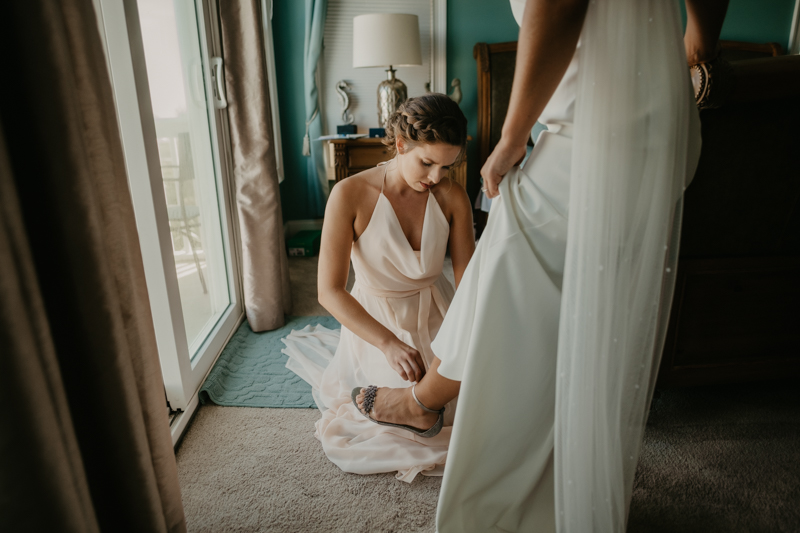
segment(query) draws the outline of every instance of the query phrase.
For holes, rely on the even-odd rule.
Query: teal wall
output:
[[[788,49],[788,43],[795,0],[730,0],[728,10],[722,31],[721,38],[725,40],[731,40],[760,43],[777,42],[784,48],[785,53]],[[681,1],[682,16],[685,24],[685,9]]]
[[[274,32],[284,160],[286,180],[281,186],[284,220],[309,219],[305,186],[305,160],[301,155],[304,126],[303,84],[304,2],[297,0],[276,0],[274,8],[273,28]],[[496,43],[517,40],[518,28],[513,18],[508,0],[448,0],[447,79],[460,78],[463,95],[461,106],[469,121],[468,132],[475,139],[477,124],[477,107],[476,64],[471,52],[476,42]],[[787,49],[794,4],[794,0],[731,0],[722,33],[722,39],[756,42],[777,42]],[[473,141],[468,152],[469,190],[475,194],[479,177],[477,165],[477,143]]]

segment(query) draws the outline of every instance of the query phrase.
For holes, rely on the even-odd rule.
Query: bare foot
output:
[[[422,430],[426,430],[434,425],[438,419],[438,414],[430,413],[425,411],[417,405],[412,396],[410,387],[397,389],[384,387],[377,389],[372,411],[368,414],[374,419],[379,421],[407,425]],[[359,410],[363,413],[364,388],[356,398]]]

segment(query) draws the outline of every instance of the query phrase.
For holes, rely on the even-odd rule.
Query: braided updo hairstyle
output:
[[[457,159],[456,164],[460,162],[464,156],[467,139],[467,120],[457,103],[445,94],[431,93],[422,96],[411,98],[402,103],[390,119],[383,142],[392,154],[396,154],[396,140],[401,137],[411,150],[417,144],[443,143],[461,147],[461,151]]]

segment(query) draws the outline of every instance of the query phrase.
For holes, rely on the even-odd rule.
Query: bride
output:
[[[458,393],[459,405],[437,511],[437,532],[520,531],[624,531],[635,469],[663,342],[675,278],[683,191],[696,169],[700,148],[699,123],[686,61],[712,60],[726,1],[686,0],[689,23],[683,44],[677,2],[666,0],[512,0],[512,9],[521,25],[512,93],[501,139],[482,170],[486,195],[494,199],[487,226],[432,347],[437,361],[411,394],[407,389],[364,387],[355,399],[363,414],[388,424],[424,426],[436,416],[421,407],[436,410]],[[546,125],[523,169],[518,166],[527,138],[537,118]],[[719,9],[699,5],[717,3]]]
[[[448,448],[455,405],[454,394],[428,421],[399,428],[376,424],[359,413],[352,400],[352,390],[364,382],[401,389],[410,388],[437,364],[429,345],[437,333],[455,291],[442,272],[448,245],[457,286],[474,250],[471,204],[463,188],[446,176],[465,155],[467,121],[457,104],[444,94],[430,94],[407,100],[392,117],[384,143],[397,154],[390,162],[343,180],[334,187],[327,204],[320,249],[318,285],[320,303],[342,324],[341,335],[320,326],[292,332],[284,341],[289,361],[286,366],[310,383],[323,417],[316,423],[316,435],[329,459],[346,472],[365,474],[396,471],[399,479],[411,482],[417,474],[441,475]],[[345,291],[351,259],[356,279],[351,293]]]

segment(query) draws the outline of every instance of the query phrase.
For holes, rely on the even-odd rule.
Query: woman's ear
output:
[[[405,150],[405,145],[403,139],[399,135],[396,139],[396,150],[398,154],[404,154]]]

